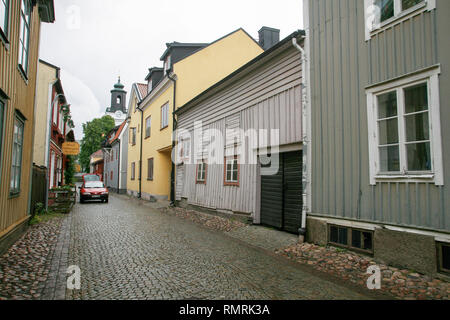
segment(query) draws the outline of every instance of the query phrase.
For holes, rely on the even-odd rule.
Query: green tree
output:
[[[65,184],[67,185],[72,184],[74,183],[75,165],[76,156],[67,156],[67,166],[64,173],[65,177]]]
[[[83,124],[83,130],[84,136],[81,142],[81,149],[79,157],[79,161],[82,168],[83,172],[89,172],[90,156],[101,148],[101,145],[109,131],[115,127],[114,119],[110,116],[104,116],[101,118],[97,118],[87,123]]]

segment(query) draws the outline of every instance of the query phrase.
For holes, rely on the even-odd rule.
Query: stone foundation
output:
[[[436,275],[437,271],[436,244],[434,237],[415,233],[400,231],[395,231],[384,228],[379,225],[375,225],[377,226],[373,232],[374,240],[373,244],[374,248],[373,258],[381,263],[400,268],[409,269],[431,276]],[[307,242],[319,245],[326,245],[328,242],[327,220],[323,218],[316,218],[311,216],[307,218],[307,234],[306,236]]]

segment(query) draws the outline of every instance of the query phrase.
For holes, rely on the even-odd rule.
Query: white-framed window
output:
[[[161,129],[168,127],[169,121],[169,103],[165,103],[161,108]]]
[[[224,185],[237,186],[239,186],[239,169],[240,171],[238,157],[234,156],[232,157],[225,158],[224,179]]]
[[[53,107],[53,122],[56,126],[57,125],[58,117],[58,111],[59,107],[58,102],[56,102]]]
[[[150,93],[152,90],[152,80],[151,78],[148,82],[147,93]]]
[[[62,112],[60,112],[59,115],[59,129],[62,135],[63,133],[64,135],[63,127],[64,129],[64,116]]]
[[[8,35],[9,17],[9,0],[0,0],[0,36],[4,38],[4,40],[6,40]]]
[[[3,145],[4,147],[3,140],[3,129],[4,125],[3,125],[6,106],[5,102],[0,98],[0,183],[1,181],[1,167],[3,151]]]
[[[439,101],[439,80],[440,68],[436,67],[429,70],[411,76],[405,77],[370,88],[366,91],[367,97],[369,144],[370,176],[370,183],[374,186],[377,182],[386,181],[402,181],[406,179],[413,181],[428,181],[433,182],[437,185],[443,185],[443,175],[440,108]]]
[[[164,74],[166,74],[167,70],[169,70],[171,66],[171,56],[169,55],[166,59],[164,63]]]
[[[365,0],[365,14],[366,36],[366,40],[369,40],[373,34],[391,26],[401,20],[410,18],[413,15],[418,14],[424,11],[429,11],[436,8],[436,0]]]
[[[14,121],[13,142],[11,174],[10,179],[10,194],[14,195],[20,193],[21,181],[22,160],[23,150],[23,143],[24,127],[25,121],[20,115],[16,113]]]
[[[130,144],[134,146],[135,144],[136,146],[136,128],[130,128]]]
[[[30,27],[32,6],[29,0],[21,0],[20,23],[20,28],[19,51],[19,66],[26,75],[28,72],[28,65],[29,47]]]
[[[197,165],[197,169],[196,182],[198,184],[206,184],[207,166],[207,164],[205,160],[201,160]]]
[[[146,118],[145,127],[145,138],[147,138],[151,136],[151,116],[150,116]]]

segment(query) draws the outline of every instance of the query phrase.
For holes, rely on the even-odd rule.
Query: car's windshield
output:
[[[85,188],[103,188],[104,186],[103,182],[99,181],[90,181],[85,183]]]
[[[85,175],[84,177],[84,181],[100,181],[100,177],[98,175],[92,174],[94,175]]]

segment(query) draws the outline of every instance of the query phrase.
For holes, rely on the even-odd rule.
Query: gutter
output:
[[[308,109],[307,78],[306,71],[307,73],[307,59],[306,54],[304,50],[297,42],[296,36],[292,40],[293,46],[301,53],[302,71],[302,124],[303,162],[302,182],[303,186],[302,201],[303,202],[302,211],[301,227],[299,229],[299,242],[302,243],[305,241],[306,231],[306,218],[308,211],[308,191],[309,185],[308,172],[310,168],[308,160],[309,154],[310,136],[308,132],[309,128],[307,118],[309,115]],[[302,40],[304,40],[306,36],[302,36]]]
[[[175,115],[176,105],[176,86],[177,84],[176,79],[172,78],[168,71],[167,76],[174,84],[173,93],[173,106],[172,119],[173,123],[172,136],[172,154],[175,149],[175,131],[177,128],[177,123]],[[175,165],[173,160],[172,158],[171,165],[171,190],[170,192],[171,206],[174,206],[175,202]]]

